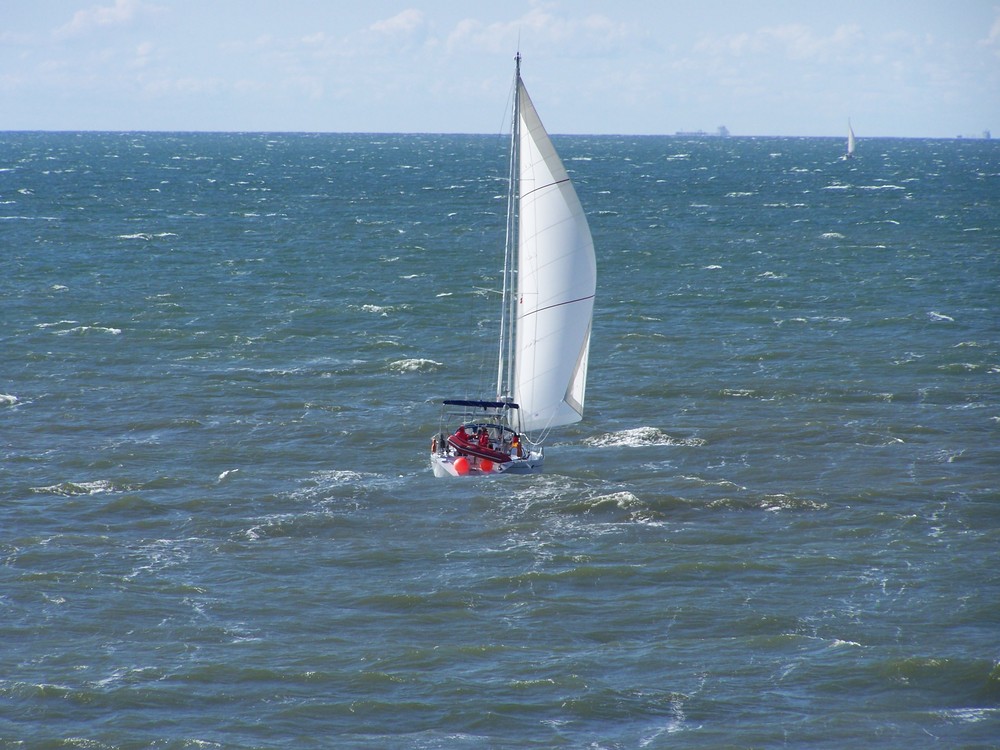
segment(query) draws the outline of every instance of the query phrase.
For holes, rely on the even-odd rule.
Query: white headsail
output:
[[[596,275],[595,253],[587,219],[566,171],[521,81],[518,82],[520,134],[519,146],[518,273],[514,390],[513,398],[520,406],[520,428],[527,431],[543,430],[580,421],[583,412]]]

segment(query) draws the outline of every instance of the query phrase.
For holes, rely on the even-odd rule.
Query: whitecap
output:
[[[0,406],[14,405],[20,401],[16,396],[5,394],[0,394]]]
[[[107,333],[111,335],[120,335],[123,329],[103,326],[78,326],[65,330],[56,332],[57,335],[63,335],[71,333],[82,333],[84,334],[92,332],[103,333]]]
[[[620,491],[609,494],[599,495],[592,498],[588,503],[596,507],[605,504],[610,504],[616,506],[621,509],[626,510],[639,506],[640,502],[639,498],[631,492],[627,491]]]
[[[64,482],[54,485],[30,488],[30,492],[38,494],[51,494],[64,496],[85,495],[92,495],[120,491],[113,483],[107,480],[98,480],[87,482]]]
[[[412,358],[410,359],[397,360],[389,364],[389,369],[393,371],[402,373],[417,372],[434,372],[444,365],[431,359]]]
[[[954,322],[955,319],[952,317],[935,311],[931,311],[927,313],[928,318],[935,321]]]
[[[834,638],[831,644],[830,643],[830,648],[853,647],[861,647],[860,643],[855,641],[845,640]]]
[[[940,712],[944,715],[957,721],[965,723],[976,723],[993,719],[1000,713],[997,708],[988,707],[984,708],[974,707],[972,708],[967,708],[947,709]]]
[[[699,438],[675,438],[654,427],[645,426],[606,434],[585,439],[584,444],[594,447],[636,447],[659,446],[673,446],[694,447],[704,445],[705,441]]]

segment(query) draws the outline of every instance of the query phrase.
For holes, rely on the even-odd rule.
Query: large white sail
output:
[[[538,431],[580,421],[583,412],[596,275],[595,254],[589,226],[578,197],[524,87],[519,80],[519,171],[518,244],[514,397],[518,405],[521,430]]]
[[[848,130],[847,153],[848,158],[853,155],[855,150],[855,135],[849,119],[848,124]]]

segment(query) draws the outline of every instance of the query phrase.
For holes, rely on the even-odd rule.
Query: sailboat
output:
[[[855,150],[855,135],[849,119],[848,124],[848,129],[847,148],[844,159],[848,159],[852,158]]]
[[[541,472],[544,464],[543,443],[552,429],[578,422],[583,415],[596,279],[596,257],[588,222],[574,188],[526,90],[520,74],[520,53],[516,54],[509,169],[506,238],[502,277],[496,396],[491,400],[446,399],[442,426],[431,442],[431,465],[436,476],[526,474]]]

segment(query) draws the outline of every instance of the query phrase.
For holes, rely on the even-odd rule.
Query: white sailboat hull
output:
[[[491,477],[509,474],[516,475],[523,475],[539,473],[543,470],[544,458],[542,454],[532,452],[525,458],[501,464],[493,464],[489,471],[485,471],[481,464],[475,461],[467,463],[468,470],[460,470],[460,465],[456,465],[456,460],[460,457],[447,453],[432,453],[430,457],[431,466],[435,476],[439,478],[467,476],[478,476]]]

